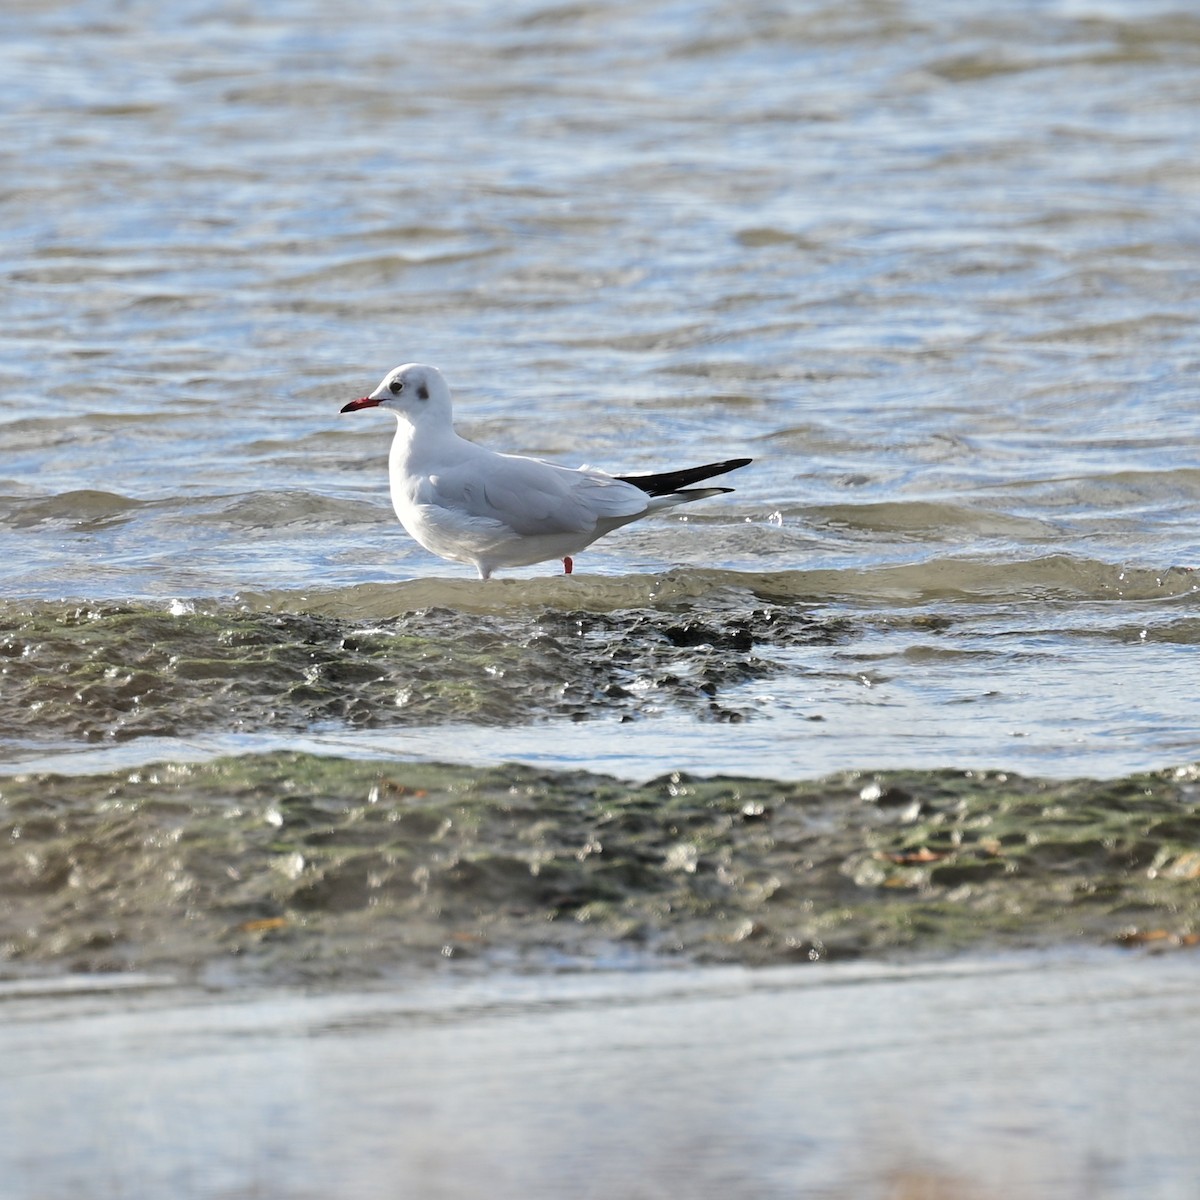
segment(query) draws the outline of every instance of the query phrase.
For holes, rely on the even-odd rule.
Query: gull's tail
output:
[[[678,496],[699,499],[705,496],[730,492],[734,489],[721,487],[686,491],[689,485],[744,467],[753,461],[749,458],[739,458],[722,462],[650,475],[622,476],[615,477],[637,487],[652,497]]]

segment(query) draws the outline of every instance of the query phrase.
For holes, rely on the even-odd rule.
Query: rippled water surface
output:
[[[715,3],[214,3],[66,3],[9,5],[0,17],[0,153],[6,238],[0,352],[0,754],[10,771],[70,771],[99,782],[147,763],[278,752],[487,766],[510,760],[637,781],[671,771],[805,780],[845,770],[985,768],[1048,778],[1129,776],[1200,760],[1195,681],[1200,623],[1196,296],[1200,278],[1200,18],[1184,7],[1145,0]],[[439,364],[455,390],[460,429],[490,446],[632,472],[752,454],[732,494],[619,531],[583,554],[569,580],[547,563],[482,584],[417,547],[394,522],[386,491],[387,417],[338,409],[409,359]]]
[[[1056,773],[1112,774],[1195,758],[1196,591],[1187,569],[1200,560],[1194,317],[1200,238],[1195,171],[1200,19],[1166,5],[1068,0],[982,9],[972,4],[556,5],[208,4],[14,6],[0,19],[7,247],[0,345],[0,526],[8,750],[16,757],[152,736],[228,750],[238,735],[281,727],[325,738],[403,726],[370,751],[493,760],[544,755],[642,773],[665,765],[800,774],[871,764],[992,764]],[[750,453],[734,495],[615,534],[582,556],[576,581],[552,581],[550,564],[486,589],[414,545],[391,518],[385,480],[386,416],[337,412],[398,361],[436,361],[454,384],[463,431],[500,448],[635,471]],[[242,698],[224,709],[208,682],[247,637],[277,646],[272,672],[245,654],[220,684]],[[782,646],[729,635],[763,608],[810,635]],[[730,660],[716,667],[703,635],[677,647],[663,629],[716,629]]]

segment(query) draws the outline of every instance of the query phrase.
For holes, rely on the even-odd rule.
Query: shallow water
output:
[[[972,765],[1058,776],[1115,776],[1197,757],[1192,658],[1200,635],[1194,577],[1186,571],[1135,571],[1058,555],[1011,564],[952,560],[861,570],[749,572],[690,569],[616,577],[488,581],[428,580],[307,592],[247,592],[225,601],[0,603],[0,726],[11,763],[71,770],[114,767],[158,757],[294,747],[370,756],[432,757],[454,762],[534,761],[641,777],[671,769],[805,778],[851,767]]]
[[[467,1198],[658,1196],[774,1200],[803,1195],[839,1200],[895,1200],[900,1197],[1057,1199],[1065,1194],[1120,1200],[1192,1200],[1200,1159],[1194,1132],[1195,1073],[1180,1051],[1200,1034],[1197,960],[1129,958],[1093,953],[898,967],[860,964],[750,972],[734,969],[523,976],[455,973],[402,988],[183,996],[160,980],[93,978],[35,990],[0,985],[0,1110],[8,1136],[0,1140],[0,1168],[10,1200],[169,1195],[185,1200],[443,1195]]]
[[[1175,567],[1196,564],[1200,477],[1195,462],[1193,299],[1199,263],[1194,178],[1200,23],[1166,5],[1075,0],[981,13],[975,4],[501,6],[272,3],[240,11],[203,1],[100,12],[85,2],[9,8],[0,45],[8,254],[0,338],[0,588],[8,658],[4,754],[20,760],[106,741],[146,739],[147,758],[180,737],[212,753],[273,727],[358,750],[363,727],[403,726],[408,737],[366,746],[371,753],[552,757],[626,772],[673,766],[811,775],[852,765],[991,765],[1062,774],[1116,775],[1200,756],[1192,706],[1197,586]],[[393,523],[384,489],[388,420],[336,410],[406,358],[438,362],[457,389],[463,429],[499,447],[630,470],[753,453],[733,496],[611,536],[580,559],[585,578],[480,588],[418,548]],[[296,664],[234,672],[235,703],[185,696],[187,663],[217,663],[263,612],[328,617],[317,669],[327,670],[341,638],[382,644],[432,607],[430,660],[454,682],[471,665],[453,642],[479,611],[510,686],[405,706],[402,655],[361,698],[302,699]],[[717,678],[713,707],[660,679],[704,677],[704,654],[659,661],[643,644],[657,621],[723,627],[765,604],[830,635],[755,651],[762,662]],[[557,665],[530,644],[577,615],[654,659],[643,673],[586,654],[582,694],[553,697],[521,681],[567,678],[578,638]],[[21,655],[86,699],[71,717],[13,718],[30,700]],[[45,635],[68,599],[91,612],[96,656],[85,668]],[[508,738],[478,736],[480,714]]]
[[[933,791],[946,768],[1121,781],[1200,759],[1195,703],[1200,497],[1196,456],[1194,300],[1200,262],[1195,177],[1200,21],[1146,0],[1011,4],[994,13],[970,3],[505,5],[292,2],[103,7],[69,0],[0,14],[0,123],[8,230],[0,340],[0,748],[5,772],[68,772],[60,837],[92,816],[96,795],[148,763],[232,759],[234,775],[254,775],[261,754],[488,765],[510,760],[626,780],[683,772],[811,780],[849,770],[917,769]],[[426,554],[395,525],[386,497],[387,418],[337,411],[404,359],[436,362],[452,381],[463,431],[500,448],[634,472],[749,453],[733,494],[617,533],[586,552],[570,580],[538,566],[483,585]],[[35,923],[38,946],[68,945],[97,914],[72,907],[70,849]],[[228,797],[216,783],[191,798],[195,820]],[[137,839],[119,852],[139,879]]]

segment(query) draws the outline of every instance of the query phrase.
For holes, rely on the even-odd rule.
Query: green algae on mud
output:
[[[160,969],[216,980],[231,970],[273,980],[363,978],[464,957],[542,965],[674,958],[759,964],[1120,938],[1133,929],[1162,929],[1185,941],[1200,930],[1200,768],[1183,768],[1108,782],[1047,782],[1007,775],[949,771],[848,774],[809,783],[670,775],[639,785],[587,773],[358,761],[283,752],[90,776],[25,775],[0,779],[0,953],[9,971]]]

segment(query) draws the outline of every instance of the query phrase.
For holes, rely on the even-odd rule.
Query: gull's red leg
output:
[[[564,574],[569,575],[573,573],[573,559],[569,556],[563,557],[564,570]]]

